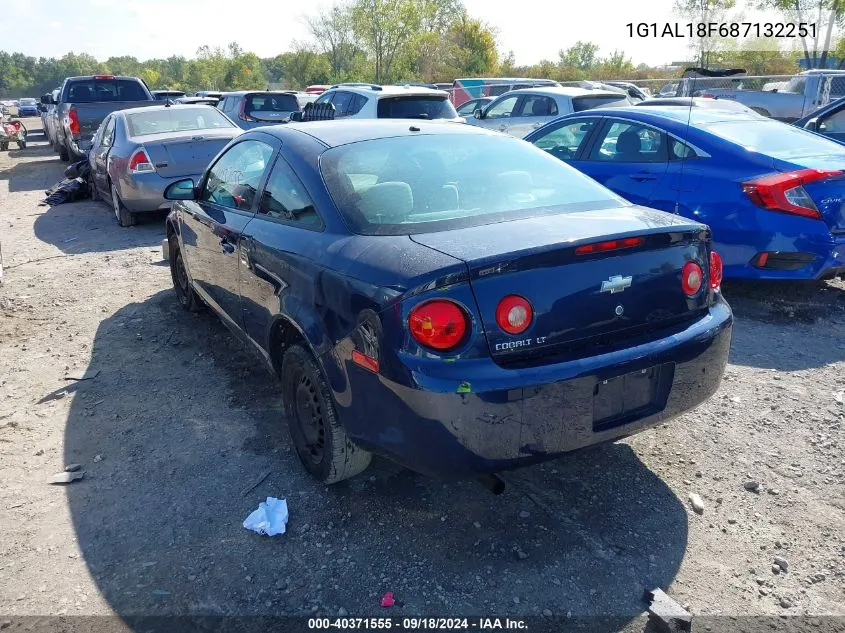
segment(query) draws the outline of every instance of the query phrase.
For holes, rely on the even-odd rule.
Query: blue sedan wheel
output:
[[[300,345],[294,345],[285,352],[282,367],[283,398],[291,437],[300,460],[310,474],[325,484],[333,483],[353,477],[366,469],[371,460],[371,453],[363,450],[350,441],[337,417],[329,388],[311,354]]]

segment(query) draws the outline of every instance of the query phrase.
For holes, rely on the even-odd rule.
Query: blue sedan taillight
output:
[[[743,190],[751,201],[756,205],[765,209],[784,212],[814,219],[822,219],[821,214],[803,185],[836,176],[840,176],[843,172],[839,170],[804,169],[791,172],[771,174],[753,179],[742,183]]]

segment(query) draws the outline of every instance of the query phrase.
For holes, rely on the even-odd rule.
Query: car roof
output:
[[[404,95],[420,96],[429,95],[435,96],[448,97],[448,91],[419,86],[411,85],[384,85],[380,86],[376,85],[356,84],[335,84],[331,88],[325,92],[341,90],[366,95],[375,95],[377,98]]]
[[[233,96],[244,96],[254,94],[296,94],[296,91],[290,90],[242,90],[240,91],[234,91],[224,92],[220,93],[222,97]]]
[[[405,136],[424,135],[470,135],[503,136],[496,132],[479,127],[450,121],[422,121],[403,119],[348,119],[344,120],[320,121],[301,123],[293,123],[257,128],[261,133],[270,134],[281,139],[291,131],[307,134],[328,147],[333,147],[362,141]]]
[[[704,125],[724,121],[731,121],[744,120],[758,122],[762,120],[771,121],[768,117],[764,117],[756,113],[739,111],[734,109],[688,108],[680,108],[676,106],[631,106],[622,108],[603,108],[599,110],[574,113],[578,115],[592,115],[625,117],[634,114],[636,118],[648,119],[650,115],[692,125]],[[568,115],[570,119],[574,115]]]
[[[622,100],[627,96],[623,93],[597,89],[590,89],[578,87],[560,86],[549,86],[547,87],[537,87],[517,89],[509,91],[504,95],[531,94],[537,94],[547,96],[567,96],[571,97],[590,96],[615,96]]]
[[[115,112],[125,114],[133,114],[141,112],[156,112],[174,109],[196,108],[197,104],[176,103],[168,104],[144,106],[120,110]]]
[[[535,78],[513,77],[486,78],[482,77],[469,77],[465,78],[459,78],[454,81],[481,81],[488,82],[492,84],[497,83],[511,83],[536,82],[542,84],[546,84],[553,85],[559,83],[555,80]]]

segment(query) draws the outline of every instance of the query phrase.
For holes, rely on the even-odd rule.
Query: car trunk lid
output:
[[[195,130],[182,133],[168,133],[133,137],[133,140],[143,145],[147,152],[159,175],[166,178],[196,175],[203,172],[211,160],[229,141],[236,134],[229,130]]]
[[[471,286],[477,302],[491,356],[500,364],[549,362],[560,355],[578,355],[593,347],[618,344],[628,339],[695,319],[708,306],[709,231],[701,224],[645,208],[626,207],[609,210],[580,212],[526,219],[452,231],[413,235],[413,240],[464,261],[469,268]],[[501,300],[509,294],[521,295],[531,304],[534,315],[528,330],[516,335],[507,334],[496,322],[496,309]],[[688,261],[697,262],[705,273],[701,291],[692,297],[685,296],[681,281],[681,270]],[[579,246],[637,237],[638,246],[593,253],[579,252]]]

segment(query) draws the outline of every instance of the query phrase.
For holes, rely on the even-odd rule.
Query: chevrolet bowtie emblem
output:
[[[624,277],[620,275],[612,276],[607,280],[602,282],[601,287],[601,293],[608,292],[612,294],[623,292],[627,288],[631,286],[633,277],[629,276]]]

